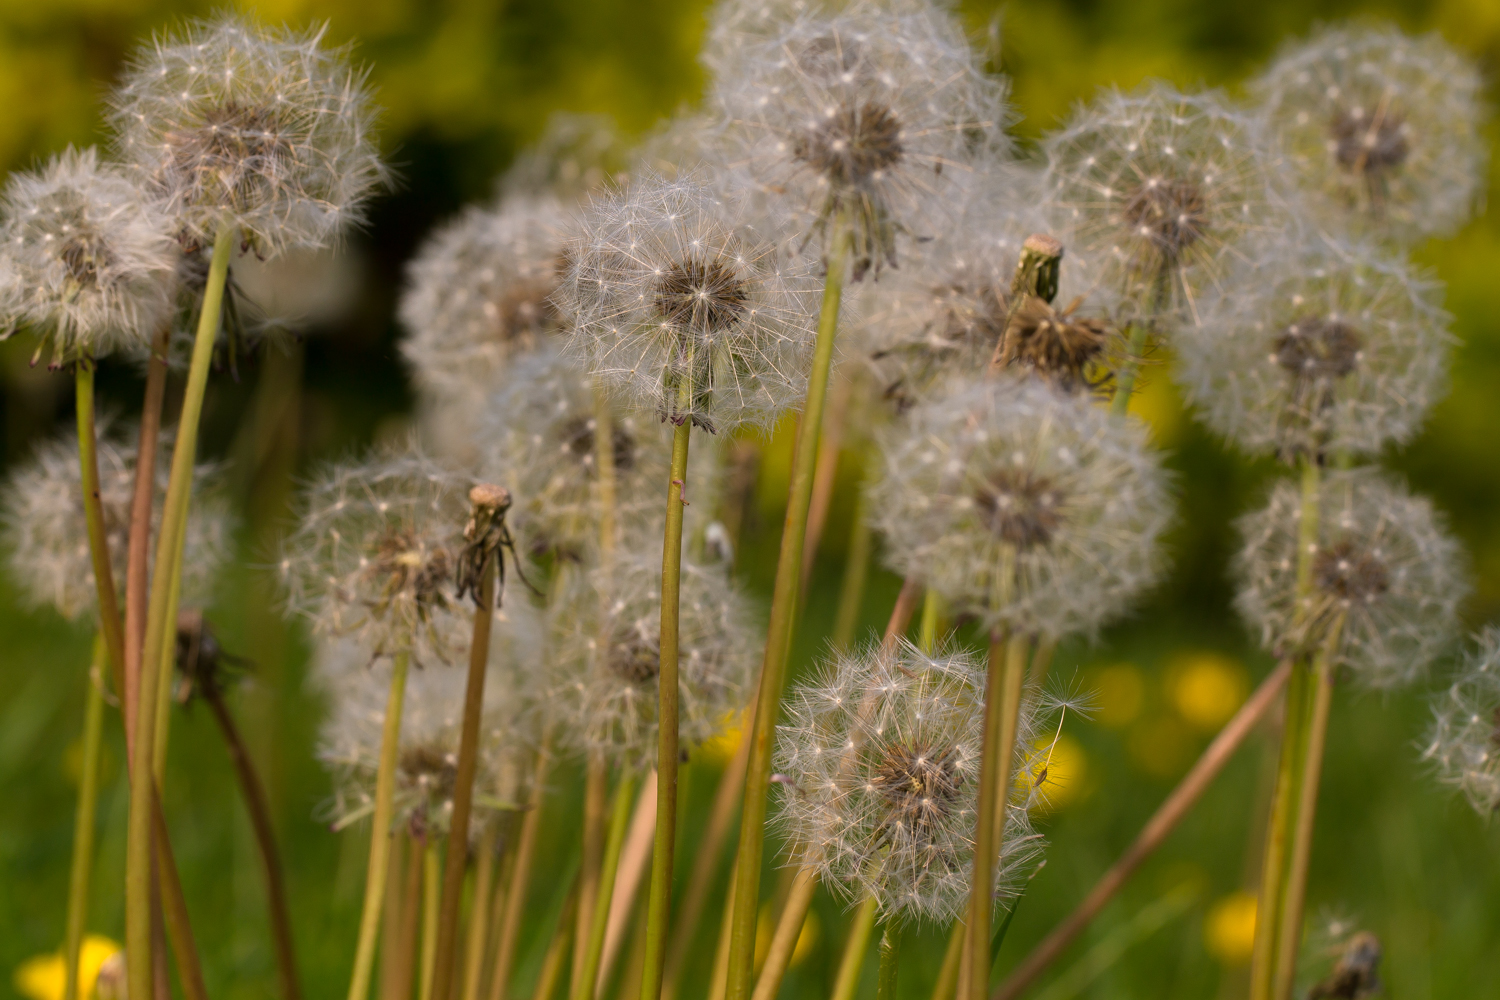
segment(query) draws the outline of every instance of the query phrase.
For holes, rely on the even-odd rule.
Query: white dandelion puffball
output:
[[[1458,606],[1468,591],[1460,546],[1443,528],[1431,504],[1372,468],[1327,473],[1315,496],[1317,531],[1310,558],[1310,587],[1305,596],[1298,594],[1298,551],[1304,505],[1298,485],[1286,479],[1276,486],[1266,507],[1241,519],[1239,527],[1245,543],[1236,563],[1241,588],[1236,604],[1245,620],[1261,634],[1262,644],[1279,656],[1317,654],[1337,628],[1330,665],[1347,668],[1362,686],[1386,690],[1420,679],[1431,662],[1457,638]]]
[[[1483,630],[1457,670],[1449,687],[1431,700],[1433,719],[1423,751],[1423,758],[1434,766],[1440,781],[1463,792],[1476,811],[1487,818],[1500,808],[1500,629],[1490,627]]]
[[[985,626],[1056,638],[1075,632],[1091,632],[1121,613],[1159,576],[1163,562],[1159,541],[1173,511],[1167,476],[1140,423],[1115,419],[1083,397],[1064,396],[1038,380],[980,378],[954,384],[947,395],[911,409],[905,428],[893,428],[882,437],[884,476],[869,493],[873,525],[886,536],[888,565],[904,576],[920,578],[959,611],[975,614]]]
[[[1389,443],[1406,443],[1418,432],[1427,413],[1445,389],[1449,349],[1453,342],[1441,304],[1441,286],[1422,277],[1406,259],[1374,246],[1316,237],[1304,244],[1270,248],[1245,266],[1223,292],[1205,301],[1201,324],[1187,324],[1178,330],[1176,375],[1188,398],[1212,429],[1250,453],[1275,453],[1289,459],[1300,455],[1373,454]]]
[[[177,254],[172,222],[116,165],[101,162],[93,148],[80,151],[70,149],[54,157],[39,171],[13,173],[4,190],[0,237],[0,261],[4,274],[0,296],[0,311],[6,324],[31,326],[52,348],[51,366],[100,357],[122,350],[143,351],[161,324],[170,316]]]
[[[1283,183],[1306,196],[1308,203],[1326,220],[1404,243],[1451,232],[1468,219],[1484,195],[1488,150],[1480,128],[1485,117],[1480,69],[1435,33],[1413,38],[1392,27],[1335,26],[1286,46],[1272,65],[1253,85],[1261,115],[1284,168]]]
[[[567,250],[568,265],[558,298],[574,327],[567,336],[568,350],[616,393],[678,425],[688,420],[710,431],[747,422],[766,424],[804,397],[813,344],[817,281],[810,262],[788,256],[753,230],[739,225],[732,209],[692,177],[668,182],[655,176],[640,179],[621,195],[596,201],[585,213],[580,232]]]
[[[940,652],[930,657],[905,642],[892,650],[871,649],[839,657],[787,696],[786,721],[778,727],[773,768],[785,779],[777,785],[779,820],[796,855],[819,872],[820,882],[850,901],[873,896],[886,919],[924,918],[945,925],[963,912],[969,901],[973,864],[973,834],[979,802],[985,675],[978,658],[965,652]],[[1013,804],[1008,810],[995,888],[1000,899],[1014,898],[1019,881],[1032,867],[1043,846],[1031,830],[1026,809]],[[1023,708],[1017,755],[1032,742],[1031,713]]]
[[[324,47],[323,29],[303,34],[263,28],[233,14],[195,23],[177,37],[163,38],[137,54],[111,101],[119,154],[141,189],[161,198],[188,238],[209,245],[223,226],[236,227],[244,241],[269,256],[292,246],[324,246],[336,241],[342,231],[362,220],[365,201],[388,177],[372,136],[375,114],[365,73],[350,67],[345,50]]]

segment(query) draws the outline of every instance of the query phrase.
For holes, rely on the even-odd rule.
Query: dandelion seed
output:
[[[1085,400],[1062,396],[1044,384],[1009,379],[958,382],[947,396],[913,408],[906,429],[889,431],[882,442],[885,473],[869,494],[874,523],[887,537],[889,564],[903,575],[923,579],[958,610],[975,613],[987,627],[1053,637],[1095,629],[1120,612],[1159,575],[1162,561],[1158,541],[1172,513],[1165,474],[1138,425],[1116,420]]]
[[[363,203],[389,176],[373,142],[374,113],[365,74],[349,67],[346,50],[323,48],[323,29],[304,34],[264,29],[232,14],[196,23],[178,37],[166,38],[138,54],[111,102],[119,154],[140,186],[161,198],[189,241],[210,245],[221,226],[236,226],[245,242],[270,257],[292,246],[316,247],[331,244],[344,229],[362,220]]]
[[[1433,722],[1428,732],[1422,756],[1433,765],[1441,782],[1462,791],[1477,812],[1488,817],[1500,809],[1500,629],[1489,627],[1479,634],[1473,648],[1466,654],[1448,689],[1432,699]]]
[[[1487,148],[1479,129],[1483,117],[1480,75],[1476,66],[1435,34],[1412,38],[1393,28],[1329,27],[1308,40],[1290,43],[1254,86],[1265,122],[1294,184],[1320,213],[1365,232],[1407,242],[1452,231],[1468,219],[1483,194]]]
[[[81,151],[67,150],[38,171],[13,174],[5,189],[0,234],[0,310],[11,334],[19,323],[32,327],[44,340],[37,350],[38,359],[50,338],[52,367],[122,351],[143,351],[170,311],[177,249],[172,239],[172,223],[115,165],[100,162],[93,148]]]
[[[1325,641],[1331,628],[1340,628],[1330,666],[1345,667],[1365,687],[1387,689],[1414,682],[1457,635],[1457,606],[1467,592],[1458,545],[1445,531],[1428,501],[1414,496],[1373,469],[1330,472],[1319,486],[1317,538],[1311,554],[1311,591],[1298,599],[1297,570],[1302,499],[1296,485],[1284,480],[1274,489],[1267,507],[1240,520],[1245,543],[1236,568],[1242,586],[1236,603],[1244,619],[1261,632],[1262,643],[1282,656],[1312,652]]]

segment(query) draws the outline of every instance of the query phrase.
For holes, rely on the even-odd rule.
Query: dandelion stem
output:
[[[405,844],[405,877],[403,886],[389,885],[390,895],[399,897],[400,921],[396,935],[384,944],[394,957],[390,966],[391,978],[389,983],[382,983],[382,996],[387,1000],[410,1000],[411,996],[420,920],[423,880],[422,856],[426,839],[412,835],[408,830],[400,835]]]
[[[105,529],[99,481],[94,394],[95,362],[89,358],[81,358],[75,365],[75,399],[81,480],[86,527],[98,602],[99,626],[114,676],[119,677],[124,668],[124,638]]]
[[[918,646],[924,654],[931,655],[936,647],[942,623],[943,613],[942,600],[934,590],[927,588],[925,592],[918,636]]]
[[[636,779],[634,775],[627,772],[621,776],[615,794],[611,812],[609,831],[601,866],[598,889],[580,976],[572,984],[572,1000],[594,1000],[596,983],[618,863],[630,815]]]
[[[966,937],[966,926],[961,919],[955,919],[952,923],[941,966],[931,996],[931,1000],[953,1000],[959,976],[960,964]]]
[[[678,622],[681,575],[681,552],[691,420],[685,419],[674,429],[673,446],[663,548],[658,683],[659,698],[656,817],[640,996],[640,1000],[658,1000],[661,991],[671,903],[678,790],[679,739]],[[678,391],[683,409],[691,404],[692,384],[686,377]]]
[[[392,832],[393,799],[401,720],[409,661],[409,650],[402,649],[394,657],[383,723],[381,747],[377,773],[374,812],[365,892],[349,996],[349,1000],[367,1000],[378,933]],[[416,864],[416,858],[408,858],[408,864]]]
[[[895,1000],[898,981],[898,966],[900,929],[895,923],[887,923],[884,927],[879,947],[879,959],[876,1000]]]
[[[233,227],[223,225],[218,232],[205,288],[178,428],[166,498],[164,502],[142,654],[142,672],[135,729],[140,734],[154,733],[156,696],[164,645],[172,639],[176,624],[171,605],[173,568],[180,562],[195,462],[198,428],[215,339],[218,329],[231,248],[237,239]],[[126,938],[128,994],[135,997],[154,997],[150,933],[151,796],[155,784],[147,779],[132,782],[127,839],[126,878]],[[144,776],[151,766],[152,740],[139,738],[131,752],[133,773]]]
[[[574,911],[579,904],[579,880],[575,877],[544,957],[541,970],[531,1000],[550,1000],[560,979],[567,956],[575,922]]]
[[[163,324],[153,339],[148,366],[137,448],[134,485],[127,548],[123,683],[121,693],[127,742],[127,757],[132,757],[136,708],[139,692],[149,579],[148,556],[149,552],[151,513],[155,489],[155,468],[167,374],[167,356],[171,330],[170,324]]]
[[[827,270],[814,357],[793,456],[787,506],[757,699],[757,710],[748,767],[737,854],[736,891],[731,926],[726,1000],[749,1000],[753,975],[754,947],[772,749],[797,605],[807,521],[825,402],[831,370],[850,238],[848,220],[841,214],[833,221],[828,246]]]
[[[166,933],[176,960],[179,981],[186,1000],[207,1000],[207,993],[202,974],[201,964],[193,936],[179,875],[170,846],[159,795],[153,783],[150,807],[155,847],[155,863]]]
[[[602,754],[590,752],[586,760],[579,894],[573,937],[571,980],[575,984],[580,981],[598,890],[607,824],[607,770]]]
[[[1040,640],[1033,654],[1027,677],[1027,685],[1032,688],[1041,689],[1045,684],[1057,643],[1055,639],[1045,638]]]
[[[485,824],[478,844],[473,893],[464,954],[464,971],[461,990],[461,1000],[478,1000],[484,957],[484,946],[488,937],[488,922],[494,877],[496,845],[500,823],[496,819]]]
[[[381,949],[378,996],[383,1000],[404,1000],[409,993],[409,972],[407,976],[407,988],[404,992],[397,983],[401,975],[400,950],[399,946],[404,917],[402,889],[412,869],[404,863],[409,837],[402,836],[394,839],[388,859],[387,885],[390,889],[384,897],[381,935],[387,945]]]
[[[710,977],[708,1000],[725,1000],[727,985],[730,940],[737,880],[738,857],[731,862],[730,875]]]
[[[856,909],[849,931],[831,995],[831,1000],[853,1000],[857,990],[876,917],[877,901],[874,896],[867,896]]]
[[[512,874],[506,893],[504,917],[501,921],[494,968],[492,972],[488,1000],[506,1000],[510,976],[517,950],[522,915],[528,891],[534,853],[541,821],[545,779],[550,760],[550,735],[544,737],[536,759],[529,799],[511,868]],[[571,933],[562,937],[570,942]],[[574,891],[578,893],[579,879]],[[565,923],[572,917],[563,917]]]
[[[1172,267],[1163,264],[1155,277],[1150,316],[1143,319],[1138,319],[1131,324],[1126,356],[1115,378],[1116,391],[1111,404],[1111,413],[1118,417],[1126,414],[1130,400],[1138,380],[1139,370],[1144,358],[1151,328],[1166,310],[1171,297]]]
[[[420,1000],[432,1000],[437,952],[437,939],[442,871],[439,856],[439,843],[437,837],[427,837],[423,854],[423,890],[421,952],[418,995]]]
[[[1004,818],[1010,785],[1028,641],[1024,636],[1014,635],[1007,640],[998,631],[991,634],[985,701],[985,728],[980,781],[980,796],[974,841],[974,855],[964,961],[959,981],[968,991],[960,991],[959,1000],[983,1000],[987,994],[995,873],[1003,848]]]
[[[612,564],[617,537],[615,518],[617,502],[617,483],[614,450],[614,427],[612,406],[602,381],[595,378],[593,389],[595,423],[594,434],[594,454],[597,477],[601,566],[607,573]]]
[[[803,865],[796,873],[771,940],[752,995],[752,1000],[775,1000],[785,973],[790,964],[817,886],[817,875],[814,869]]]
[[[1314,666],[1310,707],[1307,714],[1294,834],[1289,855],[1288,870],[1278,933],[1276,978],[1274,995],[1277,1000],[1290,1000],[1294,987],[1317,803],[1333,688],[1333,658],[1343,626],[1342,616],[1331,628]]]
[[[1016,1000],[1052,962],[1066,950],[1142,864],[1156,850],[1196,802],[1277,699],[1291,674],[1291,661],[1282,661],[1264,680],[1210,744],[1193,767],[1161,805],[1119,860],[1099,879],[1082,902],[1030,953],[991,996],[991,1000]]]
[[[833,387],[824,418],[809,504],[809,509],[802,561],[799,593],[804,601],[834,492],[841,448],[854,385],[848,378],[841,378]]]
[[[473,625],[448,841],[436,942],[436,977],[432,985],[434,1000],[450,1000],[457,966],[460,906],[468,855],[470,817],[478,758],[478,747],[494,612],[497,571],[499,552],[489,555],[481,569]]]
[[[87,688],[80,782],[70,874],[64,949],[65,971],[64,1000],[79,1000],[79,961],[86,924],[93,857],[103,712],[102,674],[107,654],[103,635],[96,635]]]
[[[241,792],[254,834],[266,886],[268,910],[282,996],[287,1000],[300,1000],[301,993],[297,975],[290,916],[283,874],[266,796],[246,746],[217,686],[203,685],[203,694],[219,726],[237,776]]]
[[[869,574],[871,551],[871,533],[867,518],[867,504],[865,492],[862,488],[858,493],[848,545],[844,572],[836,615],[830,641],[835,651],[847,651],[853,644]]]

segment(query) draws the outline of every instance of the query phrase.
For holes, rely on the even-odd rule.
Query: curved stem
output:
[[[125,660],[123,632],[103,516],[98,467],[94,394],[95,363],[84,357],[75,364],[75,402],[83,504],[92,568],[95,578],[100,630],[114,675],[120,678]]]
[[[122,696],[128,755],[133,747],[136,706],[139,693],[142,649],[145,634],[151,513],[155,492],[155,469],[167,375],[167,355],[171,331],[171,324],[164,324],[153,338],[142,407],[135,465],[134,484],[127,549],[126,588],[124,637],[124,668]]]
[[[421,1000],[432,1000],[437,949],[441,872],[437,837],[428,837],[423,854],[423,890],[421,954],[418,995]]]
[[[879,961],[876,1000],[895,1000],[898,981],[899,927],[892,923],[887,923],[883,931],[879,947]]]
[[[300,1000],[301,993],[297,975],[290,916],[283,874],[269,810],[263,788],[243,740],[219,690],[211,684],[204,689],[204,696],[219,726],[232,762],[255,837],[266,887],[268,910],[281,993],[285,1000]]]
[[[731,923],[726,1000],[748,1000],[751,989],[771,755],[798,600],[806,528],[825,400],[833,357],[847,258],[849,237],[846,219],[835,219],[828,247],[827,271],[813,363],[792,461],[789,493],[757,699],[758,707],[749,758],[737,856],[735,900]]]
[[[1122,856],[1098,881],[1074,911],[1045,938],[991,995],[991,1000],[1015,1000],[1070,946],[1147,858],[1159,847],[1200,797],[1279,696],[1291,672],[1291,662],[1283,661],[1272,671],[1205,750],[1197,762],[1158,809]]]
[[[403,650],[395,655],[384,715],[365,894],[348,1000],[366,1000],[372,971],[388,868],[395,776],[405,689],[409,662],[409,651]],[[416,864],[416,858],[408,858],[408,864]]]
[[[853,1000],[858,987],[865,958],[875,922],[877,902],[871,895],[861,902],[853,918],[831,995],[831,1000]]]
[[[100,753],[103,717],[102,671],[107,653],[103,636],[95,637],[92,664],[87,687],[81,770],[70,873],[65,935],[64,957],[65,967],[64,1000],[79,1000],[79,959],[86,925],[93,857]]]
[[[456,973],[460,907],[464,877],[468,858],[470,816],[478,761],[478,747],[494,610],[498,557],[490,556],[481,570],[477,604],[474,615],[450,825],[436,941],[436,968],[432,991],[435,1000],[450,1000]]]
[[[488,936],[488,927],[499,823],[495,818],[485,824],[478,845],[473,894],[464,954],[464,972],[461,988],[461,1000],[478,1000],[484,959],[484,946]]]
[[[500,924],[495,963],[492,971],[488,1000],[506,1000],[510,976],[517,949],[517,943],[529,885],[533,857],[541,821],[545,779],[549,763],[550,739],[546,737],[538,752],[527,810],[522,822],[514,859],[511,865],[512,876],[506,891],[505,910]],[[572,934],[559,932],[565,951]],[[565,923],[575,918],[570,911],[562,918]],[[576,883],[573,898],[581,900]]]
[[[608,837],[601,866],[598,893],[590,923],[589,936],[584,955],[580,978],[573,983],[572,1000],[594,1000],[596,983],[618,863],[630,814],[635,783],[635,775],[627,773],[621,776],[614,796]]]
[[[175,632],[175,621],[168,620],[172,573],[170,569],[180,561],[183,531],[189,507],[199,423],[235,233],[226,225],[217,233],[192,354],[159,533],[142,656],[142,673],[135,729],[139,734],[153,733],[159,666],[163,658],[163,646]],[[126,878],[126,959],[129,996],[154,997],[150,921],[151,797],[153,782],[139,780],[132,782],[127,837]],[[151,739],[138,740],[131,753],[133,773],[145,776],[151,765]]]

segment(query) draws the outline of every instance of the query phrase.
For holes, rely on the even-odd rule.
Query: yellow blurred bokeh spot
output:
[[[1032,811],[1044,814],[1052,812],[1078,800],[1084,791],[1088,765],[1087,756],[1081,745],[1069,735],[1063,733],[1054,742],[1049,739],[1038,744],[1028,754],[1026,762],[1015,780],[1016,791],[1030,799]]]
[[[1169,674],[1169,689],[1172,703],[1185,722],[1199,731],[1217,731],[1239,708],[1248,694],[1249,680],[1245,669],[1237,661],[1218,653],[1200,651],[1180,660]]]
[[[1137,718],[1144,703],[1145,691],[1144,677],[1139,669],[1127,662],[1097,669],[1089,674],[1088,685],[1095,696],[1096,705],[1091,717],[1097,724],[1114,729],[1123,728]]]
[[[775,919],[769,902],[761,907],[758,914],[754,963],[757,975],[765,960],[775,931]],[[820,929],[816,914],[809,909],[806,915],[789,963],[789,967],[794,967],[803,961],[817,942]]]
[[[1205,919],[1204,934],[1206,949],[1223,965],[1240,966],[1249,961],[1253,950],[1256,920],[1257,900],[1254,894],[1241,890],[1223,897],[1214,903]]]
[[[1161,714],[1142,720],[1132,728],[1127,739],[1127,746],[1131,759],[1138,769],[1151,777],[1164,780],[1178,778],[1190,765],[1196,753],[1196,742],[1191,732],[1173,715]]]
[[[717,766],[726,765],[738,747],[743,734],[746,712],[742,710],[733,710],[724,714],[714,735],[699,745],[698,760]]]
[[[62,1000],[65,990],[65,959],[59,952],[36,956],[24,962],[16,969],[13,980],[16,991],[30,1000]],[[80,981],[80,995],[86,998],[93,996],[100,968],[108,958],[121,951],[121,945],[101,935],[87,935],[83,942],[79,959]]]

